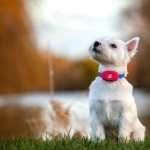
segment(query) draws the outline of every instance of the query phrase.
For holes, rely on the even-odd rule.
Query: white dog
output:
[[[119,140],[128,140],[132,139],[138,141],[143,141],[145,136],[145,127],[142,125],[137,116],[137,110],[132,92],[133,88],[131,84],[126,80],[127,73],[127,65],[136,52],[137,46],[138,48],[139,37],[136,37],[126,42],[124,42],[118,39],[112,38],[105,38],[99,41],[95,41],[91,46],[89,50],[91,58],[101,64],[99,68],[100,76],[95,79],[90,86],[89,98],[89,102],[91,121],[91,125],[92,131],[91,135],[92,139],[98,138],[101,140],[103,140],[112,133],[117,133]]]

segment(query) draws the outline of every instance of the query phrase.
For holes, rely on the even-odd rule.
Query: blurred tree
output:
[[[150,34],[150,5],[149,0],[139,0],[136,4],[134,3],[132,7],[125,12],[126,18],[129,21],[126,23],[132,27],[132,31],[131,29],[133,35],[141,37],[140,38],[140,42],[138,50],[138,52],[135,58],[136,64],[136,77],[137,85],[142,86],[146,86],[144,87],[150,88],[150,57],[149,59],[150,53],[150,44],[149,40]]]
[[[47,65],[42,59],[42,58],[39,53],[36,49],[34,41],[33,33],[30,20],[24,7],[24,1],[22,0],[1,0],[0,3],[0,93],[10,93],[27,91],[38,90],[43,90],[48,89],[49,85],[48,78],[48,69]]]
[[[75,62],[66,59],[54,57],[53,59],[54,63],[53,62],[54,70],[54,79],[55,89],[58,90],[83,90],[88,89],[89,86],[91,82],[95,77],[97,74],[97,64],[88,59],[79,60]]]

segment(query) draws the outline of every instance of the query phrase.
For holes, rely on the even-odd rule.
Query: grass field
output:
[[[86,138],[80,138],[74,137],[72,138],[68,137],[62,138],[60,137],[54,138],[50,140],[48,139],[43,141],[42,139],[24,138],[13,138],[15,139],[4,138],[0,140],[0,150],[150,150],[150,135],[148,138],[147,136],[144,142],[139,142],[131,141],[128,143],[119,143],[108,140],[106,140],[103,142],[97,141],[93,142],[89,140]]]

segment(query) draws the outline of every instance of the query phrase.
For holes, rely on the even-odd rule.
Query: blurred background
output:
[[[150,96],[149,92],[150,88],[150,44],[149,40],[150,36],[150,4],[148,0],[107,0],[103,1],[95,0],[65,0],[61,1],[57,0],[1,0],[0,3],[0,105],[0,118],[1,122],[0,129],[0,137],[8,136],[21,135],[26,136],[30,131],[34,136],[38,134],[34,127],[29,126],[26,120],[29,119],[40,118],[44,108],[40,106],[46,106],[50,98],[50,86],[53,81],[56,99],[69,100],[73,100],[88,99],[88,88],[91,82],[98,74],[97,69],[98,65],[90,60],[88,54],[88,49],[91,43],[97,39],[106,36],[111,36],[119,38],[125,41],[136,36],[140,36],[140,41],[137,55],[132,60],[128,67],[129,74],[127,78],[134,86],[135,90],[134,94],[136,98],[140,116],[143,123],[147,128],[147,133],[149,133],[149,108]],[[50,66],[49,62],[52,63],[54,73],[53,80],[50,80]],[[41,121],[38,120],[38,124],[42,124]]]

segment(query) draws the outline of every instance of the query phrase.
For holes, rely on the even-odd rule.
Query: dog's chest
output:
[[[124,110],[124,102],[115,100],[113,101],[97,101],[97,103],[94,103],[99,107],[96,110],[97,114],[99,117],[101,121],[106,126],[111,126],[109,125],[116,127],[118,124],[120,117]]]
[[[110,82],[104,81],[98,77],[97,78],[92,83],[90,87],[89,98],[91,100],[95,100],[110,101],[114,100],[123,101],[131,101],[132,97],[133,99],[132,92],[132,88],[131,84],[128,83],[126,79],[122,79],[116,82]]]
[[[105,123],[105,126],[110,126],[116,127],[118,124],[120,117],[124,111],[128,111],[131,103],[134,100],[132,94],[132,87],[127,81],[122,79],[122,80],[115,82],[112,83],[104,81],[99,78],[95,78],[97,79],[91,84],[90,89],[89,97],[90,103],[90,107],[91,111],[95,111],[99,117],[99,118],[104,125]]]

